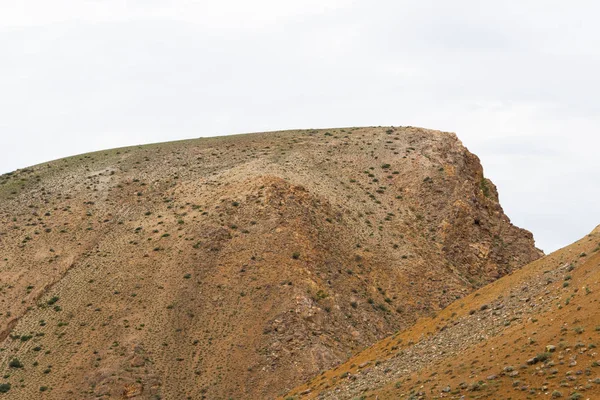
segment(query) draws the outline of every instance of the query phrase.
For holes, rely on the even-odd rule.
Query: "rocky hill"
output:
[[[0,390],[6,398],[262,399],[278,396],[381,339],[413,325],[420,317],[431,316],[458,299],[540,257],[530,233],[512,225],[500,207],[495,186],[485,178],[479,160],[464,147],[454,134],[409,127],[381,127],[275,132],[192,140],[103,151],[42,164],[0,176],[0,373]]]
[[[452,304],[433,318],[423,319],[409,329],[397,333],[356,355],[340,366],[321,375],[287,395],[287,399],[509,399],[565,398],[571,400],[600,398],[600,306],[600,226],[589,235],[572,245],[534,262],[520,270],[495,282]]]

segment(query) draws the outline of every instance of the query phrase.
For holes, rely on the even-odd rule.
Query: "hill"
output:
[[[384,127],[276,132],[183,141],[97,152],[42,164],[0,176],[0,299],[3,309],[0,318],[0,367],[6,398],[85,398],[248,399],[271,398],[340,363],[359,350],[446,307],[450,303],[540,257],[530,233],[512,225],[499,204],[495,186],[485,178],[479,160],[464,147],[454,134],[409,127]]]
[[[600,225],[590,235],[499,280],[452,304],[433,318],[422,320],[410,328],[397,333],[356,355],[337,368],[323,373],[308,384],[295,389],[285,398],[292,399],[508,399],[563,398],[574,399],[600,399],[600,356],[597,349],[600,343]]]

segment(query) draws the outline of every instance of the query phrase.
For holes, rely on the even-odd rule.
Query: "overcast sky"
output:
[[[481,158],[486,174],[499,186],[501,204],[514,223],[533,232],[539,247],[548,252],[581,238],[600,223],[600,77],[600,3],[593,1],[444,1],[255,0],[251,1],[117,0],[0,0],[0,173],[73,154],[133,144],[236,133],[284,129],[384,125],[411,125],[456,132],[466,146]]]

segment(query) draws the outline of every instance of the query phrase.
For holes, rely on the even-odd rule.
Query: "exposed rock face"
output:
[[[475,293],[456,301],[430,319],[422,319],[412,326],[394,334],[355,355],[341,365],[322,373],[286,394],[286,398],[333,400],[350,400],[364,396],[369,399],[436,398],[526,399],[548,397],[557,397],[595,399],[600,398],[600,379],[595,371],[600,365],[597,349],[600,329],[600,310],[597,306],[600,296],[600,232],[594,231],[582,239],[480,289]]]
[[[541,256],[530,233],[512,225],[501,209],[494,184],[484,178],[480,162],[453,134],[414,128],[351,128],[331,130],[280,132],[187,141],[100,152],[32,167],[0,178],[0,267],[6,318],[1,320],[6,373],[9,358],[19,356],[27,371],[12,371],[9,398],[28,398],[38,393],[38,382],[52,388],[48,398],[94,398],[99,395],[136,398],[267,398],[282,393],[313,375],[346,359],[351,353],[434,312],[479,287]],[[51,374],[31,365],[53,365]],[[24,388],[16,384],[23,376]]]

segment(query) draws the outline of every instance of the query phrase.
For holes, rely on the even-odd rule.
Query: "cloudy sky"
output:
[[[224,134],[282,129],[384,125],[412,125],[456,132],[466,146],[481,158],[487,176],[499,186],[501,203],[515,224],[533,231],[539,247],[548,252],[580,238],[600,223],[600,78],[600,4],[594,1],[525,0],[516,2],[495,1],[303,0],[204,1],[178,0],[0,0],[0,173],[69,155],[118,146]]]

